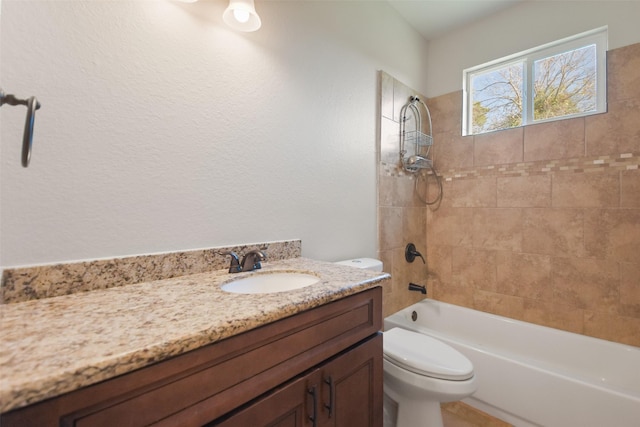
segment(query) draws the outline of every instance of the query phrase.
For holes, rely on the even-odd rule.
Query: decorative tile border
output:
[[[462,179],[471,179],[489,176],[508,176],[515,177],[519,176],[540,175],[559,172],[576,173],[590,173],[633,170],[638,170],[640,163],[640,153],[625,153],[621,154],[575,158],[515,163],[511,164],[480,166],[475,168],[460,170],[451,169],[447,171],[437,171],[447,181]],[[411,179],[412,175],[405,172],[396,164],[381,163],[381,172],[382,176],[401,177],[407,176]]]
[[[301,240],[294,240],[188,251],[71,263],[7,269],[3,271],[0,287],[0,303],[13,303],[114,287],[224,269],[229,266],[229,257],[226,252],[233,251],[241,255],[253,249],[265,251],[269,260],[283,260],[301,256]]]
[[[540,175],[556,172],[579,173],[584,173],[632,170],[638,169],[640,162],[640,154],[634,153],[624,153],[624,154],[577,158],[542,161],[526,162],[503,165],[494,165],[479,167],[474,169],[459,171],[451,170],[441,173],[445,180],[450,181],[454,179],[467,179],[488,176],[517,176]]]

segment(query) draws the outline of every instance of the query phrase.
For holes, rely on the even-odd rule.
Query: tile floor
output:
[[[442,404],[442,410],[444,427],[514,427],[508,423],[483,412],[461,402],[452,402],[448,403]]]

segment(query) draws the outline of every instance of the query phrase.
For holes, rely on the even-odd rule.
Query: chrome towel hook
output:
[[[14,106],[17,105],[23,105],[27,106],[27,112],[24,131],[22,149],[22,166],[26,168],[29,164],[31,155],[31,151],[33,139],[33,134],[35,118],[35,111],[42,107],[34,95],[26,100],[17,98],[13,95],[4,93],[4,92],[0,87],[0,106],[6,104]]]

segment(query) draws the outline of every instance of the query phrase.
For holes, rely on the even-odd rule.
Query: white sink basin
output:
[[[256,294],[282,292],[303,288],[320,282],[320,278],[312,274],[297,272],[265,272],[261,273],[255,273],[249,276],[233,280],[221,286],[222,290],[233,293],[250,294]]]

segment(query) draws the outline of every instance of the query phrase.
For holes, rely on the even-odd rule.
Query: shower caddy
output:
[[[432,160],[429,156],[433,143],[433,131],[431,118],[429,110],[425,103],[419,98],[415,96],[410,96],[408,102],[400,109],[400,161],[404,170],[410,173],[417,175],[415,181],[415,192],[424,204],[431,205],[439,203],[442,198],[443,190],[441,179],[436,170]],[[438,196],[432,201],[426,200],[422,198],[418,189],[419,178],[423,176],[426,183],[426,176],[419,173],[423,170],[430,170],[434,176],[438,185]],[[419,105],[423,106],[427,116],[429,127],[428,134],[424,133],[422,127],[422,117],[420,112]],[[413,118],[414,126],[414,130],[407,130],[407,122]]]

